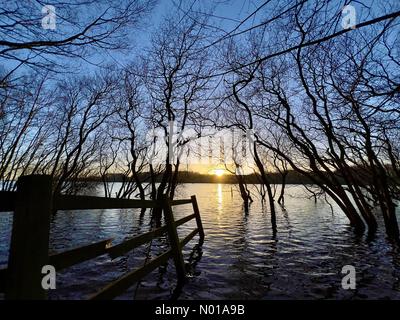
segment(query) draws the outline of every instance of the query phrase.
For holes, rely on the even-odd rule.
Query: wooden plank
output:
[[[15,207],[16,196],[16,192],[6,191],[0,191],[0,212],[7,212],[14,211]]]
[[[153,208],[158,207],[157,203],[152,200],[121,199],[115,198],[109,198],[89,196],[79,196],[61,195],[56,198],[55,202],[55,206],[57,210],[75,210],[98,209],[108,209],[131,208]]]
[[[164,226],[148,232],[135,237],[113,246],[107,249],[107,250],[112,260],[120,256],[139,246],[151,241],[152,239],[160,236],[168,231],[166,226]]]
[[[193,219],[194,218],[196,218],[196,215],[194,214],[192,214],[190,215],[180,219],[175,222],[176,227],[177,227]]]
[[[180,244],[182,248],[196,235],[199,231],[200,230],[196,229],[194,230],[183,239],[180,242]]]
[[[172,251],[170,250],[153,259],[142,267],[126,274],[120,278],[106,286],[101,290],[95,294],[89,297],[90,300],[105,300],[112,299],[119,295],[125,291],[135,282],[136,282],[154,270],[168,261],[172,256]]]
[[[182,283],[185,278],[185,269],[184,262],[180,245],[173,213],[170,204],[170,200],[165,194],[162,199],[162,204],[167,226],[168,228],[169,241],[173,255],[178,279],[178,283]]]
[[[0,292],[5,292],[6,288],[7,271],[7,270],[5,267],[4,269],[0,269]]]
[[[193,210],[196,216],[196,219],[197,227],[199,231],[200,241],[199,240],[200,245],[203,244],[205,235],[202,223],[199,209],[196,197],[197,196],[193,195],[191,197],[192,202]]]
[[[21,176],[17,182],[17,192],[16,205],[14,214],[12,232],[8,263],[7,282],[5,296],[6,299],[16,300],[17,299],[28,300],[33,299],[37,300],[46,299],[46,293],[41,284],[43,276],[41,272],[43,266],[48,264],[48,254],[50,223],[50,219],[52,211],[52,180],[51,176],[40,175]]]
[[[172,200],[170,203],[171,207],[172,206],[187,204],[192,203],[192,200],[190,199],[182,199],[180,200]]]
[[[108,239],[99,242],[76,248],[60,253],[54,254],[49,257],[49,263],[55,267],[57,271],[80,263],[97,257],[107,253],[107,248],[110,246],[112,239]]]

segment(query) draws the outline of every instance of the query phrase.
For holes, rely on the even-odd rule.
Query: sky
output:
[[[230,31],[237,26],[238,23],[246,17],[265,1],[256,0],[158,0],[157,4],[151,13],[138,27],[131,30],[128,34],[129,42],[131,46],[129,52],[111,51],[99,50],[82,59],[75,58],[71,59],[61,56],[54,58],[55,62],[59,62],[64,66],[69,66],[57,71],[63,78],[62,72],[70,72],[74,74],[90,74],[98,71],[97,65],[115,65],[121,67],[128,65],[131,61],[142,54],[151,43],[151,39],[152,35],[162,23],[165,18],[169,15],[173,15],[180,19],[184,16],[188,17],[184,14],[190,9],[196,12],[207,12],[213,15],[210,19],[210,25],[216,26],[215,35]],[[32,12],[32,17],[28,15],[33,21],[37,21],[37,26],[35,31],[39,35],[54,37],[58,40],[67,37],[77,31],[72,31],[75,26],[67,23],[63,20],[63,16],[76,14],[76,19],[91,21],[96,14],[96,10],[89,10],[92,12],[75,11],[72,5],[69,12],[64,9],[55,7],[56,17],[56,30],[44,30],[41,26],[41,22],[45,14],[41,12],[41,7],[33,2],[29,1],[25,3],[27,12]],[[265,16],[266,12],[259,12],[240,27],[245,28],[259,19],[262,15]],[[9,70],[14,68],[20,62],[9,60],[2,61],[0,57],[0,65],[5,66]],[[37,40],[33,34],[26,38],[31,41]],[[9,3],[11,11],[12,6],[19,2],[16,0]],[[21,72],[25,72],[27,68],[20,68]],[[3,34],[6,40],[8,34]],[[2,23],[4,16],[0,16]]]
[[[240,26],[239,31],[253,25],[262,19],[273,16],[272,11],[285,2],[258,0],[158,0],[158,3],[148,18],[139,27],[128,32],[129,41],[131,48],[128,53],[98,51],[85,60],[74,59],[70,61],[69,66],[74,73],[90,73],[97,70],[93,65],[104,64],[114,64],[121,67],[126,65],[144,52],[149,45],[151,36],[167,15],[173,14],[178,21],[189,9],[195,12],[203,12],[212,13],[209,24],[216,28],[212,30],[216,37],[232,30],[245,18],[257,8],[262,7],[259,11]],[[68,26],[64,23],[62,17],[71,13],[77,17],[96,16],[96,10],[82,10],[76,11],[72,5],[70,9],[57,9],[57,31],[43,30],[40,26],[43,15],[39,2],[32,0],[26,0],[22,6],[33,6],[27,7],[28,17],[32,17],[33,21],[37,21],[37,33],[49,35],[66,35],[75,27],[72,23]],[[372,16],[364,16],[362,10],[368,11],[368,7],[376,8],[375,13],[381,13],[382,6],[393,7],[397,0],[386,1],[368,0],[350,2],[357,8],[357,18],[364,21]],[[20,0],[14,0],[8,1],[0,0],[5,9],[16,4],[21,5]],[[4,62],[0,60],[0,65],[5,64],[9,69],[19,62],[9,60]],[[6,39],[12,34],[2,33],[0,37]],[[97,0],[107,6],[111,1]],[[333,0],[333,4],[343,3],[343,0]],[[56,57],[60,62],[67,59],[61,57]],[[4,15],[0,15],[1,20],[4,24]],[[30,40],[36,40],[32,36]]]

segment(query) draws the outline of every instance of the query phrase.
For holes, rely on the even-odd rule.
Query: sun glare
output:
[[[220,177],[220,176],[224,175],[225,171],[224,169],[215,169],[214,172],[215,175]]]

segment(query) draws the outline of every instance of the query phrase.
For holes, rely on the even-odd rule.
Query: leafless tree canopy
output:
[[[182,163],[157,147],[174,148],[176,154],[191,152],[185,132],[190,129],[199,138],[206,129],[235,129],[242,133],[253,132],[251,168],[258,174],[261,199],[268,201],[272,227],[276,231],[276,205],[284,205],[286,179],[289,171],[295,171],[314,185],[309,189],[316,199],[322,195],[340,208],[357,232],[367,228],[372,232],[378,228],[378,218],[382,216],[388,236],[398,240],[399,234],[395,211],[400,197],[399,97],[400,92],[399,3],[395,1],[353,3],[358,18],[352,27],[343,26],[343,9],[349,1],[265,1],[256,6],[250,15],[238,20],[221,17],[211,9],[220,2],[211,2],[208,8],[197,8],[184,2],[172,1],[171,9],[152,30],[148,43],[137,53],[129,50],[133,33],[155,5],[154,1],[74,1],[52,3],[57,11],[57,28],[50,32],[40,26],[43,2],[37,1],[8,1],[0,10],[0,63],[1,67],[0,108],[0,177],[2,190],[12,190],[19,175],[33,173],[51,174],[56,180],[55,192],[75,192],[89,183],[87,177],[98,177],[108,197],[136,197],[158,199],[165,193],[174,198]],[[124,54],[126,68],[116,63],[95,70],[92,74],[54,76],[53,71],[94,55],[101,51]],[[236,162],[228,169],[235,173],[247,211],[253,198],[240,171],[243,164]],[[282,187],[277,191],[271,181],[271,173],[280,173]],[[176,134],[170,139],[172,121]],[[223,28],[226,20],[230,21],[231,28]],[[157,129],[162,135],[151,136]],[[122,183],[114,184],[117,177]]]

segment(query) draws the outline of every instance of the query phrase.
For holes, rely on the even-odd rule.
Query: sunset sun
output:
[[[219,177],[223,175],[224,175],[225,171],[224,169],[215,169],[214,172],[215,175]]]

